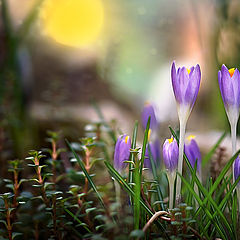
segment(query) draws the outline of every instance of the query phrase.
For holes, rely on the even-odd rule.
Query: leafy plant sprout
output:
[[[200,85],[201,75],[200,66],[197,64],[194,68],[194,66],[189,69],[183,67],[176,70],[175,63],[173,61],[171,72],[172,84],[173,90],[177,104],[178,116],[179,117],[180,129],[179,149],[178,170],[179,174],[182,174],[183,159],[184,145],[186,125],[190,114],[196,100]],[[176,193],[177,199],[180,203],[181,195],[181,180],[178,176],[177,178]]]

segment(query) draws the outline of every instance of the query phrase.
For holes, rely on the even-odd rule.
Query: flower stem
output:
[[[236,134],[237,122],[233,121],[230,121],[231,133],[232,149],[232,157],[235,154],[236,150]],[[234,165],[235,161],[234,160],[232,167],[233,175],[233,182],[235,178],[234,177],[235,177],[234,174]]]
[[[236,187],[237,193],[238,205],[239,213],[240,211],[240,188],[238,186]]]
[[[180,129],[179,146],[179,151],[178,168],[178,172],[181,176],[182,174],[183,161],[184,145],[185,134],[186,124],[186,120],[184,120],[180,118]],[[181,198],[181,180],[179,176],[177,177],[176,190],[176,198],[177,202],[180,202]]]
[[[173,199],[174,195],[173,197],[174,193],[174,183],[176,175],[176,174],[175,170],[172,174],[171,172],[166,175],[168,175],[169,187],[169,209],[173,209],[174,197]]]
[[[121,190],[120,186],[116,180],[114,180],[114,183],[116,195],[116,201],[118,205],[118,209],[122,208],[121,207]]]

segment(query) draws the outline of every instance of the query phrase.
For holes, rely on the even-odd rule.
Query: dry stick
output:
[[[169,213],[165,211],[159,211],[155,213],[145,225],[143,229],[144,232],[146,232],[146,231],[154,221],[155,219],[163,215],[169,215]]]
[[[34,231],[35,240],[39,240],[39,225],[37,220],[34,225],[35,227],[35,233]]]
[[[54,190],[56,190],[56,162],[58,155],[56,149],[56,143],[53,139],[52,144],[52,153],[53,167],[52,172],[53,170],[53,181],[54,185],[53,186]]]
[[[12,215],[13,222],[16,218],[16,210],[18,206],[17,198],[19,195],[19,188],[18,177],[18,173],[16,169],[14,169],[14,182],[13,189],[14,193],[13,204],[13,208],[15,208],[15,210],[13,210]]]
[[[90,159],[91,151],[87,150],[89,149],[87,147],[86,152],[85,163],[85,167],[88,173],[89,173],[90,167]],[[88,194],[87,193],[88,187],[88,180],[89,179],[85,178],[85,182],[84,193]]]

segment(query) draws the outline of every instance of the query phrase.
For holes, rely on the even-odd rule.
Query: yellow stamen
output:
[[[186,138],[190,141],[196,137],[195,135],[190,135]]]
[[[125,140],[126,145],[129,138],[129,136],[127,136],[126,135]]]
[[[170,138],[172,139],[168,139],[170,145],[173,141],[173,137]]]
[[[232,77],[235,71],[235,68],[232,68],[228,70],[231,77]]]
[[[190,74],[191,70],[187,68],[186,71],[187,69],[188,74]]]
[[[150,129],[149,128],[148,135],[148,141],[150,141],[150,138],[152,130]]]

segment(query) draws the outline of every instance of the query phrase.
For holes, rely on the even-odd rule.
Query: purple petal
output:
[[[236,181],[240,174],[240,157],[238,156],[234,163],[234,175],[235,181]],[[240,186],[240,182],[239,180],[238,186]]]
[[[174,139],[170,144],[168,139],[164,142],[163,147],[163,159],[167,170],[168,169],[169,171],[173,171],[177,168],[178,160],[178,146],[176,140]]]
[[[201,154],[198,146],[196,141],[193,139],[191,139],[190,143],[185,145],[185,153],[192,167],[193,168],[194,168],[196,160],[197,160],[197,171],[200,172],[201,166]]]
[[[234,97],[234,93],[232,81],[231,77],[228,71],[228,70],[225,65],[223,65],[221,70],[222,80],[222,93],[224,97],[223,99],[224,99],[225,106],[232,105],[234,105],[235,102]]]
[[[220,69],[218,72],[218,76],[219,86],[221,94],[224,104],[225,106],[225,100],[222,88],[222,75]]]
[[[238,69],[235,69],[235,71],[232,77],[232,82],[234,94],[234,100],[235,104],[234,105],[238,107],[239,107],[240,103],[240,74]]]
[[[175,61],[174,61],[172,65],[171,71],[172,85],[175,97],[177,102],[182,103],[182,95],[180,90],[179,79],[179,74],[180,68],[178,68],[178,74],[176,74]]]
[[[150,129],[155,130],[157,129],[158,125],[154,109],[152,105],[150,104],[145,104],[145,105],[142,112],[142,124],[144,129],[146,128],[147,124],[147,123],[149,116],[151,117],[150,124]]]
[[[189,75],[190,80],[189,80],[187,88],[185,93],[185,97],[184,98],[186,103],[190,104],[191,108],[192,108],[196,100],[197,95],[199,90],[200,84],[201,74],[199,65],[197,65],[191,73],[190,77]]]

